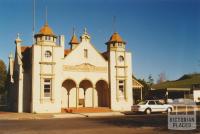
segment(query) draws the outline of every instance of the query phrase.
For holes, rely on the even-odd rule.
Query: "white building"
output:
[[[9,68],[12,85],[10,92],[10,105],[12,109],[18,112],[47,113],[57,113],[64,109],[88,107],[94,108],[101,107],[107,107],[114,111],[127,111],[131,110],[131,105],[133,104],[132,85],[132,58],[131,53],[126,51],[126,44],[122,39],[118,33],[114,33],[106,44],[107,46],[107,51],[103,53],[98,52],[91,43],[91,39],[89,35],[85,30],[81,37],[79,42],[75,34],[72,37],[70,43],[70,49],[65,49],[65,40],[63,35],[58,36],[54,34],[51,28],[46,23],[41,29],[38,34],[34,34],[35,42],[32,46],[22,46],[22,41],[18,35],[17,39],[15,41],[16,46],[15,57],[11,55],[9,57]]]

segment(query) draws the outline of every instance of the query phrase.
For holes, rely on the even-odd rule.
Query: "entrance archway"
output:
[[[93,90],[93,85],[91,81],[84,79],[86,80],[82,80],[79,85],[79,106],[82,107],[93,107],[93,92],[94,88]]]
[[[96,88],[98,97],[98,107],[110,107],[110,93],[109,88],[107,82],[103,80],[99,80],[96,84]]]
[[[76,84],[73,80],[69,79],[68,79],[64,81],[62,85],[62,89],[61,93],[62,99],[61,97],[62,108],[76,107]]]

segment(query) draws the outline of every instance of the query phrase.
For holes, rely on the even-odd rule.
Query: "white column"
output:
[[[142,91],[142,88],[140,88],[141,92],[141,101],[143,97]]]

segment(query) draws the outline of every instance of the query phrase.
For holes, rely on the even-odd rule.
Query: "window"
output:
[[[50,40],[50,36],[45,36],[45,40]]]
[[[153,101],[149,101],[149,103],[147,104],[151,105],[155,105],[155,102]]]
[[[118,46],[121,47],[122,47],[122,43],[118,43]]]
[[[46,59],[47,58],[51,57],[51,52],[50,51],[46,51],[45,54]]]
[[[124,57],[123,56],[119,56],[118,59],[120,62],[124,61]]]
[[[88,50],[86,49],[84,49],[84,57],[87,58],[88,58]]]
[[[161,105],[162,105],[164,104],[159,101],[156,101],[156,104]]]
[[[49,79],[44,79],[44,97],[51,97],[51,81],[53,80]]]
[[[122,96],[124,96],[124,85],[125,81],[123,80],[119,80],[118,83],[118,85],[121,97]]]

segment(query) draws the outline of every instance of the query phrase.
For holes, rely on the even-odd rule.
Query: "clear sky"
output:
[[[42,27],[45,21],[45,7],[48,6],[48,22],[50,26],[57,35],[64,34],[68,43],[71,37],[73,27],[75,27],[77,36],[80,36],[83,32],[84,27],[87,27],[88,32],[91,36],[91,43],[100,51],[105,51],[106,47],[105,43],[110,37],[113,32],[113,16],[116,16],[116,30],[127,43],[127,50],[132,52],[133,56],[133,73],[138,78],[147,78],[151,73],[155,80],[161,72],[164,72],[169,80],[176,79],[186,73],[200,72],[200,0],[36,0],[36,33]],[[33,23],[32,8],[33,4],[32,0],[0,0],[0,57],[8,64],[8,56],[10,52],[14,53],[15,47],[14,40],[19,32],[23,41],[23,45],[31,45],[32,41],[32,27]],[[66,47],[70,47],[67,44]]]

